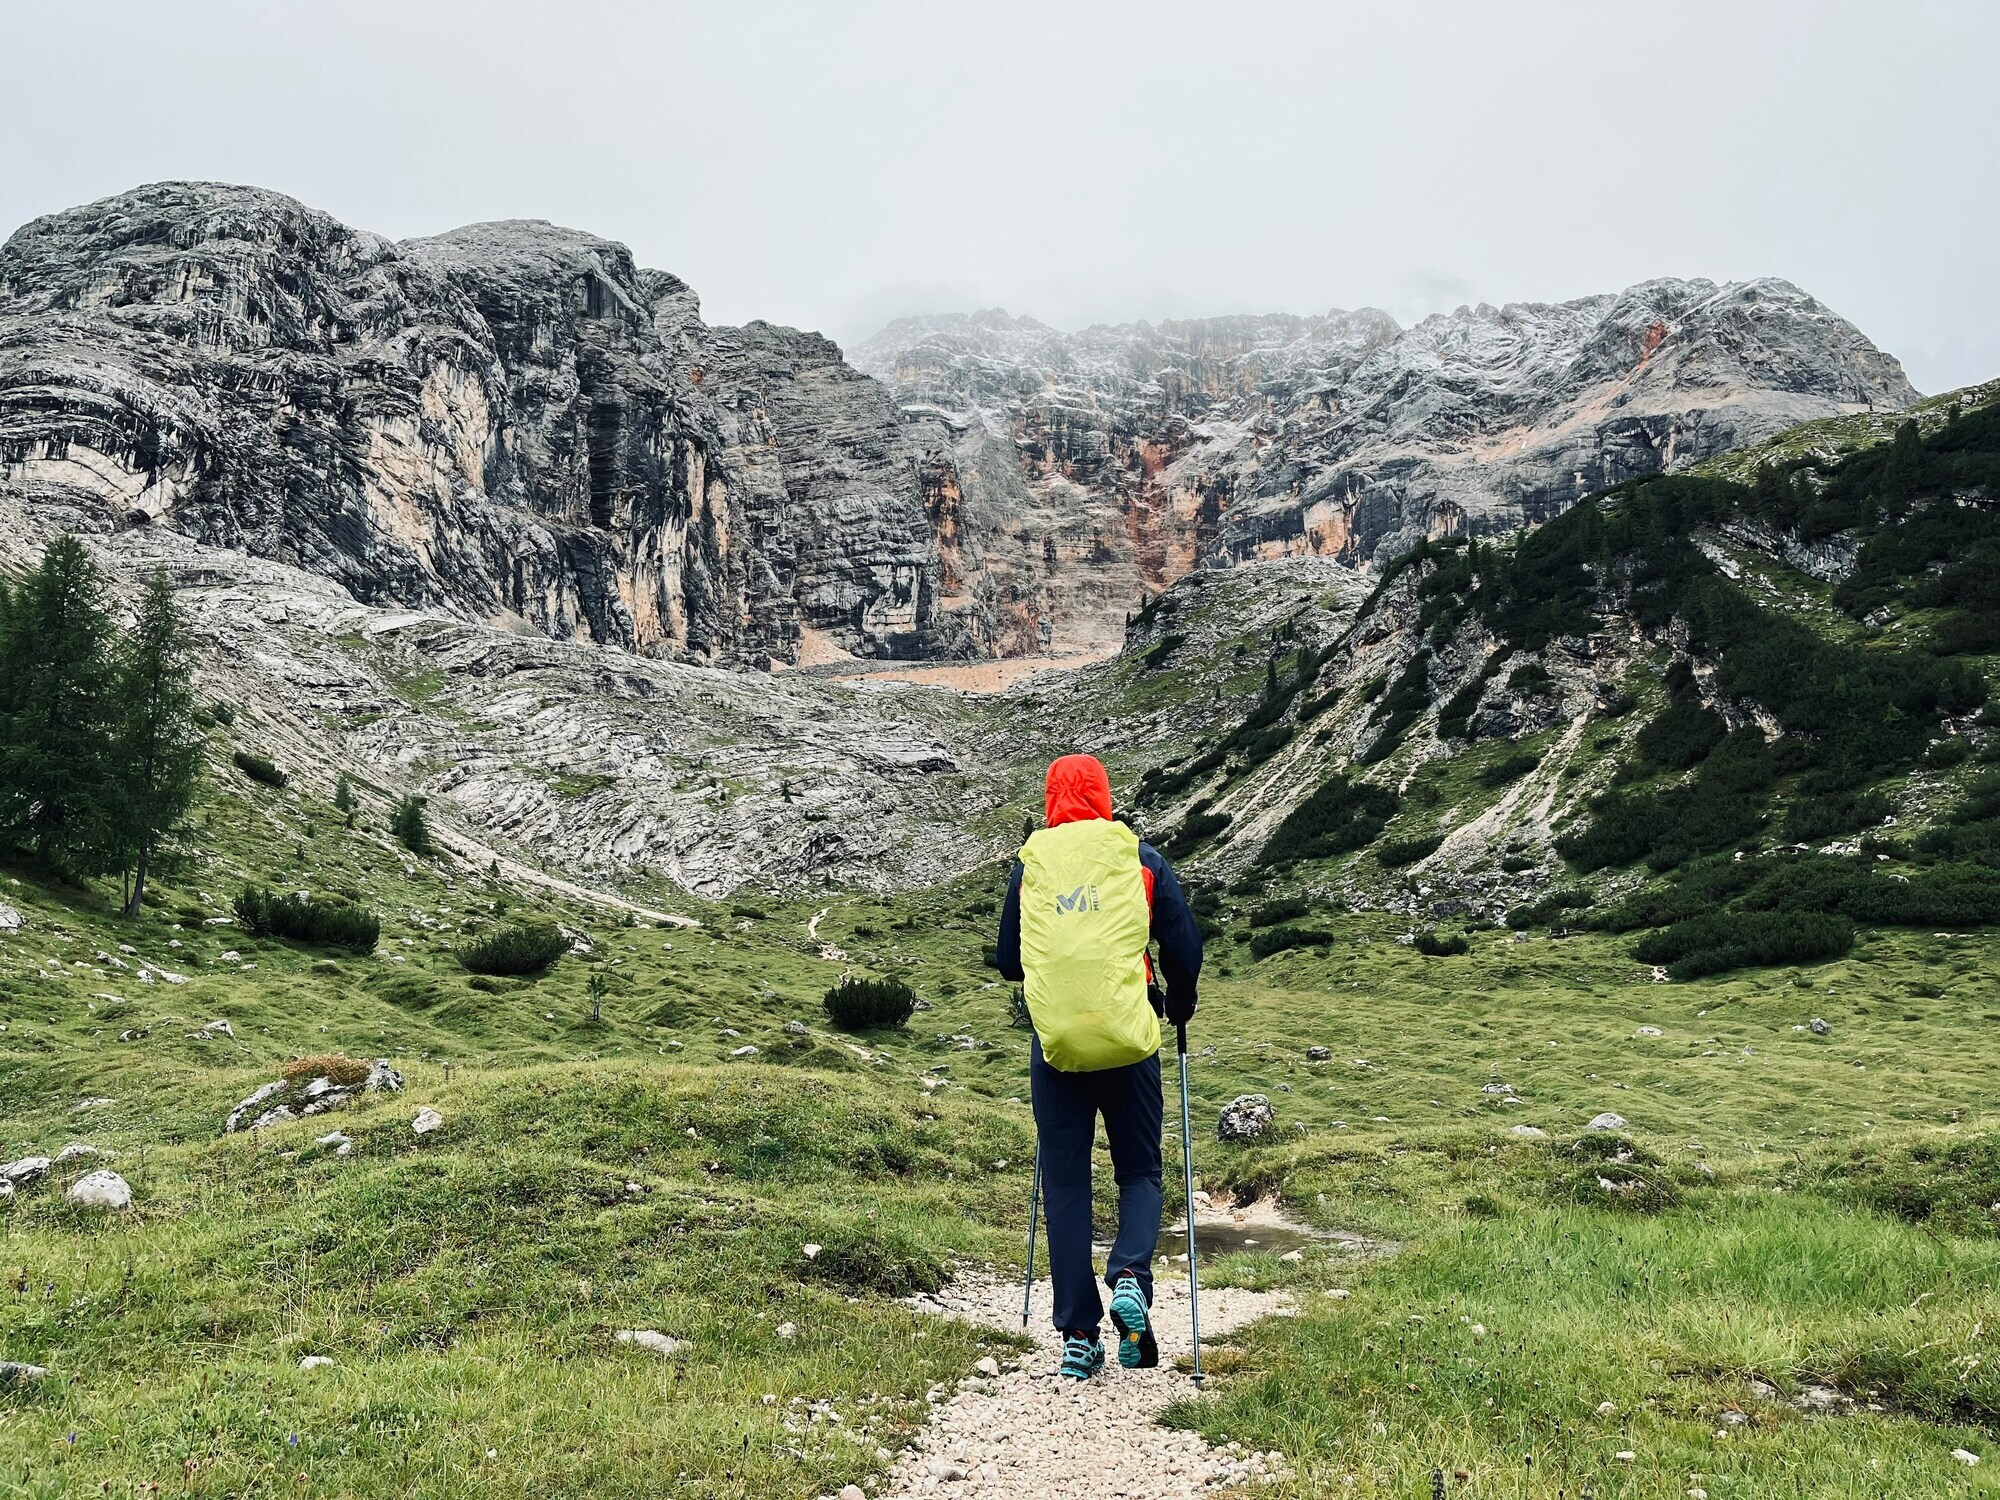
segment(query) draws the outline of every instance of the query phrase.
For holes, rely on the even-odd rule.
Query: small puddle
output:
[[[1204,1259],[1235,1253],[1281,1255],[1317,1244],[1335,1244],[1351,1247],[1360,1243],[1357,1237],[1340,1234],[1324,1234],[1286,1219],[1271,1200],[1264,1199],[1242,1207],[1212,1207],[1198,1210],[1196,1218],[1196,1249]],[[1187,1229],[1184,1221],[1163,1227],[1157,1252],[1161,1258],[1184,1260],[1187,1253]],[[1095,1246],[1100,1253],[1110,1250],[1108,1242]]]

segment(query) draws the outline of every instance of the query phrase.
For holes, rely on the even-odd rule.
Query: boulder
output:
[[[1592,1131],[1622,1131],[1629,1125],[1625,1118],[1614,1112],[1607,1111],[1596,1116],[1588,1122],[1586,1129]]]
[[[1509,1134],[1515,1137],[1523,1139],[1547,1139],[1547,1133],[1540,1128],[1525,1124],[1518,1124],[1510,1127]]]
[[[411,1127],[416,1135],[421,1136],[443,1129],[445,1122],[443,1116],[432,1107],[423,1107],[413,1119]]]
[[[46,1378],[49,1373],[45,1367],[9,1360],[0,1360],[0,1390],[21,1388]]]
[[[1221,1110],[1218,1122],[1218,1138],[1224,1141],[1243,1142],[1255,1141],[1265,1136],[1274,1125],[1275,1116],[1267,1097],[1262,1094],[1247,1094],[1236,1097]]]
[[[1322,1062],[1331,1060],[1332,1052],[1330,1048],[1325,1046],[1316,1045],[1307,1048],[1305,1055],[1308,1061]]]
[[[1829,1035],[1832,1029],[1831,1025],[1824,1018],[1816,1017],[1808,1022],[1808,1028],[1814,1035],[1821,1036]]]
[[[67,1200],[72,1204],[84,1207],[119,1210],[130,1208],[133,1195],[129,1184],[117,1173],[107,1170],[97,1170],[86,1175],[70,1186],[66,1194]]]
[[[22,913],[11,905],[0,902],[0,931],[18,931],[24,926],[24,920]]]
[[[54,1159],[56,1166],[79,1160],[91,1159],[108,1154],[95,1147],[84,1143],[72,1142],[60,1150]]]
[[[52,1160],[45,1156],[27,1156],[0,1166],[0,1179],[17,1188],[29,1187],[40,1181],[48,1175],[53,1165]]]

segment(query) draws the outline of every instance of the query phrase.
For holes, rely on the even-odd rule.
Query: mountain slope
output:
[[[1680,467],[1817,416],[1899,408],[1915,397],[1895,360],[1790,282],[1770,279],[1738,284],[1664,280],[1563,304],[1465,308],[1403,330],[1379,310],[1095,327],[1070,336],[1003,313],[899,320],[855,350],[856,364],[890,382],[920,440],[956,462],[977,546],[1015,566],[1015,597],[1028,598],[1034,562],[1053,575],[1040,609],[1017,608],[1024,629],[1057,615],[1076,637],[1104,628],[1112,610],[1091,592],[1109,567],[1132,591],[1163,586],[1195,563],[1305,554],[1381,563],[1425,535],[1487,534],[1552,515],[1582,496],[1636,475]]]
[[[939,612],[939,566],[918,465],[878,387],[846,370],[827,341],[781,328],[709,329],[692,292],[671,274],[637,269],[623,245],[538,222],[509,220],[397,245],[266,190],[166,182],[27,224],[0,251],[0,481],[46,523],[107,532],[152,523],[303,568],[337,582],[361,602],[419,607],[642,652],[747,661],[796,658],[801,628],[821,628],[857,654],[930,654],[967,645]]]

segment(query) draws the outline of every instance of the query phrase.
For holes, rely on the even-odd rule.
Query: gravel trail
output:
[[[1251,1483],[1282,1470],[1282,1457],[1210,1447],[1199,1435],[1162,1428],[1155,1418],[1172,1399],[1195,1393],[1191,1378],[1172,1366],[1191,1347],[1184,1263],[1161,1262],[1153,1313],[1163,1361],[1157,1369],[1128,1371],[1116,1366],[1113,1348],[1106,1369],[1087,1383],[1064,1380],[1056,1374],[1061,1344],[1050,1324],[1051,1291],[1047,1280],[1035,1283],[1029,1329],[1038,1346],[991,1375],[977,1375],[934,1403],[930,1420],[914,1446],[899,1456],[883,1494],[948,1496],[953,1500],[1039,1500],[1055,1494],[1066,1500],[1178,1500]],[[1014,1330],[1020,1327],[1021,1283],[982,1272],[963,1274],[934,1297],[910,1299],[919,1310]],[[1204,1350],[1258,1318],[1293,1312],[1290,1294],[1204,1288],[1200,1307]]]

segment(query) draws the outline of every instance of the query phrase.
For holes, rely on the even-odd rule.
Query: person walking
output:
[[[1159,1355],[1149,1312],[1162,1209],[1162,1097],[1159,1016],[1184,1027],[1195,1011],[1203,941],[1177,878],[1163,857],[1115,817],[1108,774],[1094,756],[1066,755],[1050,764],[1045,783],[1045,827],[1029,836],[1014,867],[1001,916],[995,960],[1003,977],[1022,983],[1035,1034],[1031,1048],[1031,1088],[1054,1298],[1053,1321],[1064,1337],[1063,1376],[1088,1380],[1106,1361],[1100,1330],[1105,1308],[1092,1269],[1092,1152],[1097,1116],[1103,1117],[1118,1193],[1118,1223],[1105,1274],[1122,1367],[1156,1366]],[[1161,996],[1156,1002],[1148,941],[1158,942]]]

